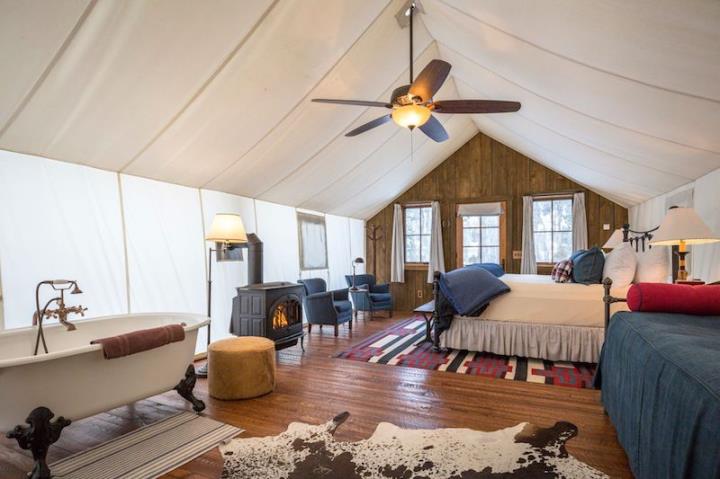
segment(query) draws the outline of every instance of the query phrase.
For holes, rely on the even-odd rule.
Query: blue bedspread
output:
[[[618,312],[611,320],[601,355],[596,381],[602,388],[602,401],[617,432],[619,440],[626,452],[634,474],[639,478],[720,478],[720,316],[704,317],[674,314]]]

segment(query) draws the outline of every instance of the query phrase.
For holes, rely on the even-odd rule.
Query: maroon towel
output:
[[[173,342],[183,341],[185,337],[184,329],[182,323],[137,331],[116,336],[93,340],[90,344],[101,344],[103,347],[103,354],[106,359],[110,359],[122,357],[149,350],[160,347]]]

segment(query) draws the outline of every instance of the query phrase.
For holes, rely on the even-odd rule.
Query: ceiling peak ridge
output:
[[[567,61],[593,70],[605,74],[650,88],[652,88],[670,93],[684,96],[720,104],[720,99],[705,96],[661,86],[598,67],[557,52],[525,39],[519,36],[504,30],[494,25],[452,5],[448,4],[446,0],[438,0],[439,3],[481,24],[498,32],[549,54]]]

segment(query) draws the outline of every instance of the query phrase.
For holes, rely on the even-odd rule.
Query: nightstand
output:
[[[681,284],[694,286],[699,285],[703,285],[707,284],[703,281],[698,279],[692,280],[693,279],[689,280],[676,280],[675,284]]]

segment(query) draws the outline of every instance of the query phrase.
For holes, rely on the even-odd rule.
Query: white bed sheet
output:
[[[555,283],[550,276],[544,275],[506,274],[499,278],[511,287],[510,292],[494,299],[482,314],[476,317],[459,317],[455,320],[481,319],[486,320],[555,325],[598,327],[604,327],[603,285],[599,284],[586,285],[574,283]],[[611,294],[617,297],[626,297],[628,287],[612,289]],[[625,303],[614,303],[611,308],[611,313],[627,309]]]

